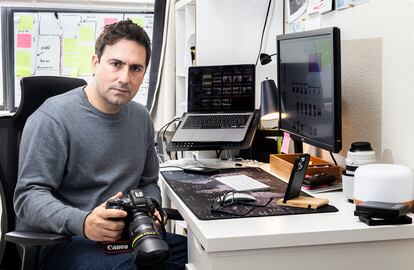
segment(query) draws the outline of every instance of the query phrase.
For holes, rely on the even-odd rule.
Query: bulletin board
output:
[[[7,75],[9,81],[8,86],[14,88],[14,95],[11,102],[17,108],[20,103],[21,96],[20,87],[20,79],[27,76],[38,76],[42,75],[76,77],[88,80],[92,77],[92,68],[91,61],[94,50],[95,41],[106,25],[125,19],[129,19],[143,27],[152,41],[153,23],[154,14],[146,12],[126,13],[119,13],[84,11],[50,10],[26,11],[17,9],[7,12],[3,22],[7,23],[9,28],[8,37],[9,43],[7,48],[2,49],[9,52],[3,53],[3,67],[13,67]],[[145,105],[147,100],[149,81],[149,72],[147,72],[143,82],[134,100]],[[4,59],[8,54],[11,58]],[[3,38],[8,35],[3,34]],[[2,9],[3,16],[5,15]]]

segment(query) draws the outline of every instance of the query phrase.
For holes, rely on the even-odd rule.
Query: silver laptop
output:
[[[255,65],[247,65],[204,66],[189,67],[187,113],[184,114],[181,122],[171,140],[172,143],[181,142],[242,142],[245,138],[254,114],[255,100]]]

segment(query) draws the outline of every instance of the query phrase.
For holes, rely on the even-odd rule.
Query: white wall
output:
[[[414,126],[414,71],[413,67],[414,55],[414,0],[389,1],[383,0],[370,0],[369,3],[351,8],[322,15],[321,20],[321,27],[336,26],[341,29],[342,47],[342,81],[343,111],[343,130],[344,142],[341,156],[345,155],[352,141],[365,140],[377,142],[374,148],[379,158],[386,162],[401,164],[414,168],[413,142]],[[378,118],[374,115],[378,112]]]
[[[269,0],[197,0],[196,14],[197,18],[196,30],[197,58],[197,65],[247,64],[255,64],[257,56],[259,52],[260,40]],[[276,52],[276,35],[283,33],[283,0],[274,0],[270,10],[261,52],[271,54]],[[267,77],[271,78],[276,80],[276,62],[274,57],[272,62],[265,66],[261,66],[259,62],[256,68],[256,107],[259,108],[260,98],[260,83]]]

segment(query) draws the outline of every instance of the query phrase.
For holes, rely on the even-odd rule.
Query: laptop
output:
[[[172,143],[187,142],[242,142],[245,138],[254,115],[255,103],[255,65],[251,64],[245,65],[202,66],[189,67],[188,84],[187,112],[183,115],[182,120],[171,140]]]

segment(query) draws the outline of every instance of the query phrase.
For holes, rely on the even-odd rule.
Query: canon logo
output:
[[[126,244],[122,245],[109,245],[107,246],[108,250],[119,250],[128,249],[128,245],[124,245]]]

